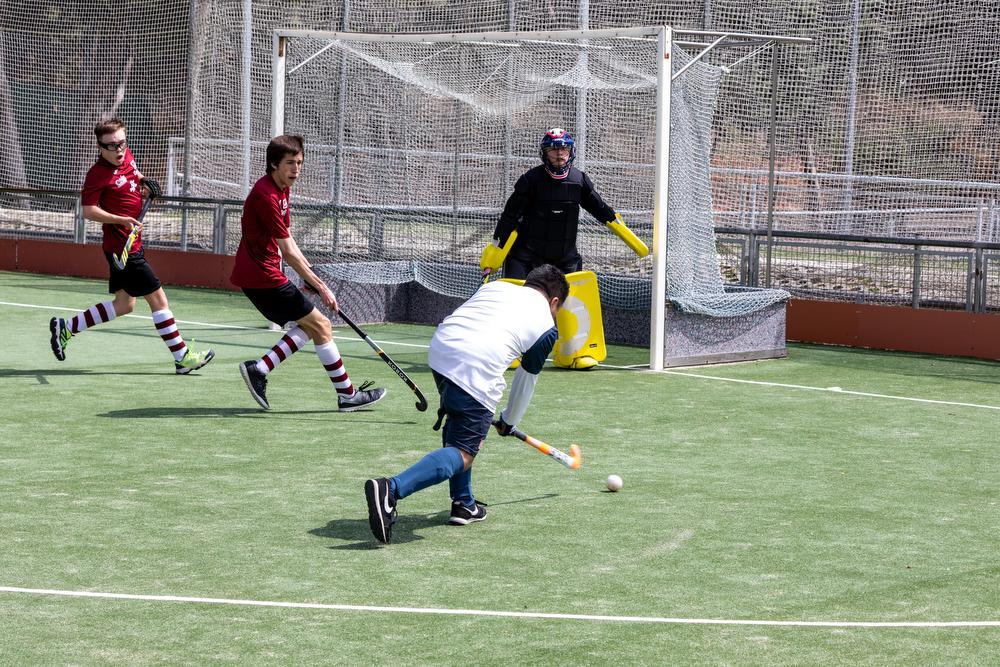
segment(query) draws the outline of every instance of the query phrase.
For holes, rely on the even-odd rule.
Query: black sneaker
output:
[[[397,515],[396,506],[396,500],[390,488],[389,480],[385,478],[367,479],[364,488],[368,507],[370,528],[376,539],[380,542],[388,544],[391,540],[392,527],[396,520]]]
[[[385,396],[386,390],[382,388],[368,389],[374,382],[368,381],[358,387],[354,395],[349,397],[338,393],[338,410],[347,412],[354,411],[377,402]]]
[[[463,525],[484,520],[487,514],[486,504],[476,500],[474,507],[467,507],[459,501],[453,501],[449,521],[449,525]]]
[[[256,366],[257,361],[245,361],[240,364],[240,372],[252,396],[261,407],[267,411],[270,407],[266,397],[266,392],[267,376],[259,371]]]
[[[50,328],[51,336],[50,341],[52,350],[58,361],[65,361],[65,348],[67,347],[72,335],[65,320],[61,318],[52,317],[50,321]]]

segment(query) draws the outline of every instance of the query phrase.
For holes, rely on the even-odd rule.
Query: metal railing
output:
[[[716,228],[723,280],[730,284],[754,287],[779,287],[804,298],[957,309],[973,312],[1000,312],[1000,243],[778,230],[772,232],[769,254],[767,233],[760,229],[725,226]],[[241,200],[165,196],[150,215],[157,218],[144,235],[147,246],[221,254],[234,254],[240,238]],[[100,243],[101,225],[84,220],[77,191],[0,189],[0,236],[57,240],[81,243]],[[388,227],[396,223],[423,219],[429,214],[454,214],[450,207],[422,210],[380,206],[334,207],[309,202],[293,205],[303,238],[300,245],[331,256],[355,256],[339,246],[341,226],[348,224],[364,239],[367,259],[378,259],[382,254]],[[491,227],[498,211],[486,208],[460,212],[462,225]],[[457,224],[444,244],[452,248],[463,243]],[[481,250],[475,247],[466,253],[471,263]]]
[[[728,227],[716,227],[719,248],[738,247],[737,265],[729,261],[729,282],[753,287],[779,287],[801,297],[923,307],[962,309],[971,312],[1000,311],[1000,243],[975,242],[784,231],[772,231],[770,284],[764,280],[767,237],[765,232]],[[727,264],[724,258],[722,272],[725,278]],[[724,257],[732,257],[733,253],[719,252]]]

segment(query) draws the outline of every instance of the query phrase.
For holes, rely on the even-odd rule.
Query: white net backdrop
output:
[[[774,229],[1000,241],[1000,144],[994,140],[1000,133],[1000,5],[979,0],[875,2],[856,0],[684,0],[668,3],[640,0],[549,0],[539,3],[486,0],[431,0],[316,3],[303,0],[255,0],[252,4],[235,0],[121,0],[117,2],[24,0],[0,4],[0,187],[77,189],[93,156],[90,130],[99,114],[113,109],[129,123],[131,143],[147,173],[197,196],[240,198],[246,188],[244,138],[250,136],[250,179],[262,172],[263,148],[269,138],[271,37],[274,27],[383,32],[575,29],[667,24],[679,29],[709,29],[813,37],[813,45],[782,49],[776,142],[778,177]],[[723,80],[712,135],[713,212],[716,223],[760,230],[766,225],[767,105],[771,56],[764,52],[744,62]],[[645,150],[646,138],[619,133],[616,146],[587,133],[585,165],[602,187],[611,187],[612,175],[601,172],[600,160],[627,152],[621,146]],[[515,130],[510,143],[531,158],[530,146],[547,122]],[[627,103],[628,95],[607,101],[609,123]],[[243,38],[245,22],[251,36],[247,68]],[[736,54],[714,57],[712,64],[731,64]],[[560,122],[573,128],[575,118]]]

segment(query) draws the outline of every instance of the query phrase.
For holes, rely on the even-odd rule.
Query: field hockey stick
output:
[[[133,225],[127,238],[123,249],[120,255],[116,254],[112,255],[113,262],[118,270],[123,270],[127,263],[129,254],[132,247],[139,234],[139,225]],[[142,222],[153,201],[160,193],[160,189],[158,183],[149,179],[143,179],[143,184],[148,184],[150,191],[149,197],[144,200],[139,214],[136,219],[140,223]]]
[[[416,408],[420,411],[426,411],[428,406],[427,400],[417,386],[399,366],[360,328],[341,310],[337,310],[338,314],[381,358],[409,387],[413,391],[417,398]]]
[[[569,455],[523,432],[516,428],[512,428],[510,434],[544,454],[551,457],[565,466],[571,469],[578,469],[582,463],[582,453],[577,444],[570,444]],[[500,421],[494,421],[493,425],[498,426]]]

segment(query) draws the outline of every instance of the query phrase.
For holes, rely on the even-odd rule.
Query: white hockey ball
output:
[[[615,492],[619,490],[623,487],[623,481],[621,477],[614,474],[610,474],[607,478],[605,482],[607,487],[609,491]]]

